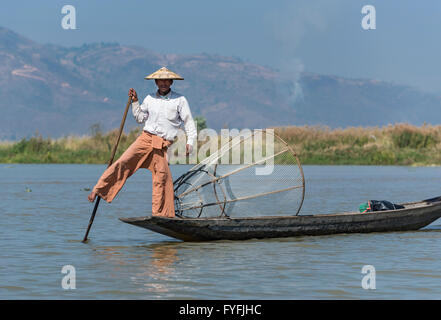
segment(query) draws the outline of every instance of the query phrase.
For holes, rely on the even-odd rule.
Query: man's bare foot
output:
[[[94,202],[97,195],[93,190],[88,196],[88,200],[91,202]]]

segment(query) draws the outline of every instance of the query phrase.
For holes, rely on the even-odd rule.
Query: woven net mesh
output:
[[[224,140],[216,152],[209,155],[180,177],[174,181],[175,199],[175,211],[178,216],[194,218],[201,217],[247,217],[285,215],[297,215],[303,203],[305,186],[303,172],[298,158],[293,149],[270,129],[265,130],[258,130]]]

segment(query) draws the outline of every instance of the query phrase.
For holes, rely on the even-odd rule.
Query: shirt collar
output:
[[[156,97],[164,100],[170,100],[172,92],[171,88],[169,92],[170,93],[168,93],[164,96],[160,95],[158,91],[156,91]]]

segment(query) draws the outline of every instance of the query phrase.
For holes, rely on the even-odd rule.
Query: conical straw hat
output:
[[[163,67],[151,74],[144,78],[147,80],[154,79],[162,79],[181,80],[185,80],[181,76],[167,69],[166,67]]]

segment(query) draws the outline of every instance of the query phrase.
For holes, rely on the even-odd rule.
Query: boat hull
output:
[[[404,209],[366,213],[342,213],[322,215],[307,215],[274,217],[236,218],[174,218],[150,217],[120,218],[121,221],[157,232],[184,241],[238,240],[307,236],[326,235],[344,233],[355,233],[384,232],[417,230],[430,224],[441,216],[441,198],[433,198],[421,202],[407,203]]]

